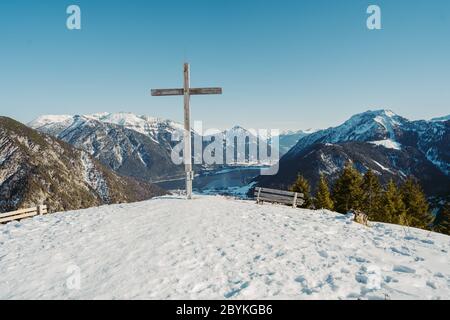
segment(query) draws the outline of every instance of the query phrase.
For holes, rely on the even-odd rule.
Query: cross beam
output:
[[[151,90],[151,96],[184,96],[184,159],[186,175],[186,193],[188,199],[192,199],[192,184],[194,177],[194,173],[192,167],[191,135],[190,112],[190,96],[195,95],[211,95],[222,94],[222,88],[190,88],[190,65],[186,62],[184,65],[184,87],[180,89],[155,89]]]
[[[184,89],[154,89],[152,90],[151,91],[151,95],[154,96],[179,96],[184,95]],[[191,96],[194,95],[213,95],[222,94],[222,88],[190,88],[189,92]]]

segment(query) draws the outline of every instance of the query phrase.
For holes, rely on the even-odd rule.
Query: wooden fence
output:
[[[41,205],[39,206],[27,209],[21,209],[16,211],[5,213],[0,214],[0,224],[5,223],[12,221],[19,220],[32,217],[39,215],[43,215],[48,213],[47,206],[45,205]]]
[[[254,194],[257,200],[257,203],[260,204],[266,202],[284,204],[291,205],[295,208],[304,204],[305,202],[303,194],[299,193],[280,190],[264,188],[255,188]]]

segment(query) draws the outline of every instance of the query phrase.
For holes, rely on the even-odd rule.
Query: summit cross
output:
[[[151,89],[151,96],[184,96],[184,152],[183,150],[186,176],[186,193],[187,199],[192,199],[192,185],[194,178],[194,174],[192,166],[191,136],[190,106],[190,97],[193,95],[217,95],[222,94],[222,88],[190,88],[190,65],[186,62],[184,65],[184,87],[177,89]]]

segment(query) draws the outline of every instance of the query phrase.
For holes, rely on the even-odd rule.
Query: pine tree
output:
[[[331,198],[331,196],[326,178],[322,175],[321,174],[317,190],[315,205],[317,209],[324,209],[333,210],[334,208],[334,204]]]
[[[429,206],[426,197],[419,184],[416,180],[412,178],[408,178],[402,186],[401,189],[401,193],[403,201],[406,207],[408,221],[412,227],[423,228],[423,229],[428,228],[431,222],[432,217],[429,211]]]
[[[305,203],[302,207],[308,208],[311,204],[311,194],[310,185],[308,181],[300,174],[299,173],[296,182],[290,187],[290,191],[304,194]]]
[[[332,197],[334,202],[335,210],[341,213],[346,213],[351,210],[358,210],[362,209],[363,197],[363,193],[361,188],[362,182],[362,178],[358,171],[355,169],[351,163],[347,163],[342,171],[340,176],[335,183],[333,189]]]
[[[369,169],[366,173],[363,178],[362,186],[363,194],[363,211],[368,215],[371,220],[378,220],[377,218],[382,214],[381,210],[382,202],[382,188],[379,181],[378,177]]]
[[[375,220],[381,222],[396,224],[408,225],[406,210],[401,194],[393,180],[391,179],[388,184],[382,196],[382,203],[380,212],[376,215]]]
[[[433,224],[433,231],[443,233],[449,235],[450,235],[450,204],[448,201],[441,209],[435,219],[435,220]]]

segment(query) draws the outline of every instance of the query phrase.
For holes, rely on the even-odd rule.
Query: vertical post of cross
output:
[[[192,168],[192,161],[191,138],[191,134],[190,111],[190,67],[188,63],[185,63],[184,66],[184,151],[183,151],[185,163],[186,181],[186,191],[188,199],[192,199],[192,187],[194,175]]]

